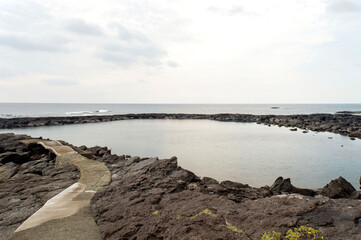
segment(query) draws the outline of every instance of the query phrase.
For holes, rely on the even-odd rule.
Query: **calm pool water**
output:
[[[194,172],[200,176],[208,176],[220,180],[231,180],[249,184],[255,186],[271,185],[278,176],[290,177],[294,185],[301,187],[318,188],[323,186],[339,176],[343,176],[358,189],[358,182],[361,172],[361,140],[352,141],[346,137],[330,133],[316,133],[312,132],[305,134],[300,131],[292,132],[288,129],[275,126],[270,127],[253,123],[243,123],[221,122],[206,120],[125,120],[123,121],[76,125],[39,127],[35,128],[7,130],[1,130],[0,132],[24,133],[32,136],[64,140],[75,145],[100,146],[108,146],[116,154],[129,154],[133,156],[169,158],[177,155],[179,165]]]

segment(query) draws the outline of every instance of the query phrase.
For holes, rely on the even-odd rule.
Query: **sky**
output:
[[[171,0],[97,0],[0,0],[0,102],[109,103],[361,103],[361,0]]]

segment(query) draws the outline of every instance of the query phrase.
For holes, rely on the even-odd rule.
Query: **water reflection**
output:
[[[333,179],[343,176],[357,188],[361,165],[361,140],[352,141],[345,137],[329,133],[316,133],[312,132],[305,134],[300,131],[292,132],[285,128],[271,127],[249,123],[220,122],[208,120],[128,120],[124,121],[91,124],[43,127],[11,130],[16,133],[24,133],[36,137],[40,136],[53,139],[62,139],[76,145],[83,145],[92,146],[97,145],[110,147],[114,153],[142,156],[157,156],[163,158],[177,156],[181,166],[190,170],[201,176],[208,176],[221,180],[231,180],[249,184],[255,186],[270,185],[278,176],[291,177],[292,182],[295,186],[317,188],[322,187]],[[9,132],[9,130],[3,130],[0,132]]]

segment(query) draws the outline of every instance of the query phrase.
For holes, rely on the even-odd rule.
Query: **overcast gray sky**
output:
[[[341,103],[361,103],[361,2],[357,0],[208,0],[105,0],[101,1],[83,0],[0,0],[0,102],[57,102],[130,103]]]

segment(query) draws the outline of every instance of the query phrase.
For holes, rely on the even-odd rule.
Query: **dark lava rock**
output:
[[[86,123],[114,121],[134,119],[206,119],[220,121],[245,122],[255,122],[259,124],[272,125],[291,127],[290,131],[297,131],[297,128],[305,130],[320,132],[326,131],[361,139],[361,116],[349,114],[315,114],[281,115],[261,115],[239,114],[176,114],[154,113],[148,113],[144,114],[132,114],[93,116],[50,117],[26,118],[0,118],[0,128],[9,129],[9,128],[30,127],[43,126]]]
[[[356,190],[353,186],[342,177],[338,177],[340,178],[333,180],[323,188],[319,193],[330,198],[336,198],[334,199],[341,198],[349,198],[353,196],[355,194]]]
[[[295,193],[300,194],[306,196],[315,196],[316,194],[315,190],[299,188],[294,187],[291,183],[291,181],[289,178],[285,179],[282,178],[284,177],[280,177],[278,178],[277,178],[273,185],[270,187],[270,191],[275,195],[285,193]]]
[[[56,165],[54,155],[40,145],[34,144],[25,145],[20,142],[22,140],[31,138],[23,135],[5,134],[0,134],[0,150],[2,150],[0,162],[0,240],[9,239],[18,226],[45,204],[45,202],[72,184],[76,182],[79,177],[79,173],[75,166],[69,165]]]
[[[0,164],[5,164],[11,162],[18,164],[23,164],[21,163],[27,162],[30,156],[29,152],[22,153],[16,152],[5,152],[0,154]]]
[[[111,184],[95,194],[91,202],[92,212],[104,239],[241,239],[261,239],[263,233],[274,230],[285,234],[288,229],[304,225],[319,229],[326,239],[361,239],[361,205],[359,201],[350,199],[339,199],[335,200],[324,197],[311,197],[295,194],[273,195],[287,192],[300,193],[313,196],[314,190],[294,188],[288,179],[279,178],[272,187],[254,188],[244,184],[228,181],[219,182],[214,179],[207,177],[200,179],[192,173],[178,166],[175,158],[160,160],[156,158],[142,159],[143,158],[127,159],[123,156],[106,154],[98,160],[103,160],[110,167],[113,175]]]

